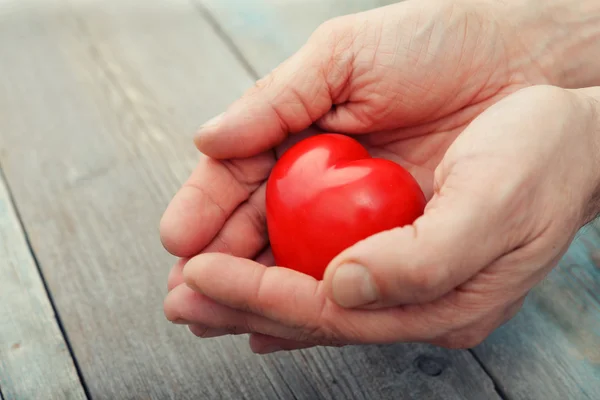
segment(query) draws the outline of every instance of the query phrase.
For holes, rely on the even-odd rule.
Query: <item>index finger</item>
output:
[[[200,129],[195,139],[196,147],[204,153],[218,159],[246,157],[276,147],[284,141],[290,133],[298,133],[308,128],[316,121],[329,112],[333,104],[332,93],[339,92],[346,83],[350,73],[350,69],[340,71],[334,67],[335,61],[330,46],[322,44],[325,40],[312,38],[297,52],[269,74],[259,81],[215,120]]]
[[[160,234],[163,245],[169,252],[178,257],[190,257],[199,253],[216,236],[227,220],[240,204],[247,200],[267,177],[275,161],[273,152],[266,152],[253,157],[236,160],[215,160],[203,155],[196,168],[171,201],[160,222]]]

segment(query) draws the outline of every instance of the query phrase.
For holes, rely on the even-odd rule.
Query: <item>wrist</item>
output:
[[[511,25],[508,47],[518,42],[521,54],[514,58],[521,64],[515,70],[525,70],[522,65],[529,63],[547,82],[531,82],[535,83],[546,83],[567,88],[576,88],[600,85],[600,0],[495,0]]]

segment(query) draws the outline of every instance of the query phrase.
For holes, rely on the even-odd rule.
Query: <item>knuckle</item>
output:
[[[266,223],[266,216],[259,207],[251,202],[248,202],[248,206],[244,211],[252,229],[254,234],[253,236],[258,237],[264,239],[268,239],[268,235]]]
[[[341,33],[347,31],[347,24],[346,22],[348,18],[347,16],[338,16],[329,19],[323,22],[315,29],[313,33],[309,39],[309,41],[316,41],[329,40],[333,39]]]
[[[329,20],[321,24],[314,32],[309,41],[311,47],[318,50],[327,52],[327,56],[324,61],[324,68],[327,75],[334,72],[339,73],[347,70],[341,66],[351,63],[353,56],[353,52],[357,34],[353,28],[353,24],[349,23],[348,16],[341,16]]]
[[[529,97],[534,100],[538,100],[540,105],[547,109],[553,109],[559,106],[561,107],[574,105],[574,100],[578,99],[578,96],[571,92],[562,88],[547,84],[542,85],[537,85],[524,88],[519,91],[519,94],[525,96]]]
[[[402,279],[402,286],[408,285],[414,292],[415,299],[419,301],[430,301],[437,298],[440,285],[440,269],[437,265],[414,263],[408,267]]]
[[[299,331],[300,332],[297,340],[301,341],[314,342],[316,341],[320,343],[327,340],[332,336],[328,332],[323,326],[316,326],[308,325],[300,328]]]
[[[341,340],[345,336],[335,325],[329,315],[328,307],[331,305],[325,300],[318,314],[313,318],[308,319],[297,325],[296,327],[300,334],[299,340],[323,343],[332,343]]]
[[[253,87],[253,92],[260,91],[268,87],[272,84],[275,77],[276,71],[278,70],[277,68],[274,70],[269,74],[261,78],[256,81]]]

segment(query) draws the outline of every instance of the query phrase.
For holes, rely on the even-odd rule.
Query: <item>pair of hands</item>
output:
[[[409,1],[324,23],[301,49],[233,104],[224,114],[202,127],[195,141],[203,155],[195,171],[172,200],[161,221],[161,237],[166,250],[181,258],[170,272],[164,308],[169,321],[186,325],[199,337],[249,333],[252,351],[264,353],[323,345],[405,342],[427,342],[455,349],[476,345],[517,312],[527,294],[560,260],[579,228],[593,218],[598,208],[600,161],[600,89],[567,90],[552,86],[552,73],[529,55],[535,52],[516,38],[509,13],[497,2],[458,3]],[[278,156],[296,140],[323,130],[354,135],[376,157],[388,158],[406,167],[419,182],[429,200],[424,215],[411,226],[379,233],[343,251],[329,266],[323,282],[273,264],[265,222],[265,182]],[[363,267],[341,268],[345,260],[357,262]]]

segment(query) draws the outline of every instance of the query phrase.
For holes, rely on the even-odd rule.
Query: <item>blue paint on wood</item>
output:
[[[600,252],[600,224],[596,222],[582,229],[557,267],[530,294],[521,312],[511,321],[493,333],[475,352],[502,389],[511,399],[535,399],[539,398],[558,399],[600,399],[600,267],[598,263]]]

